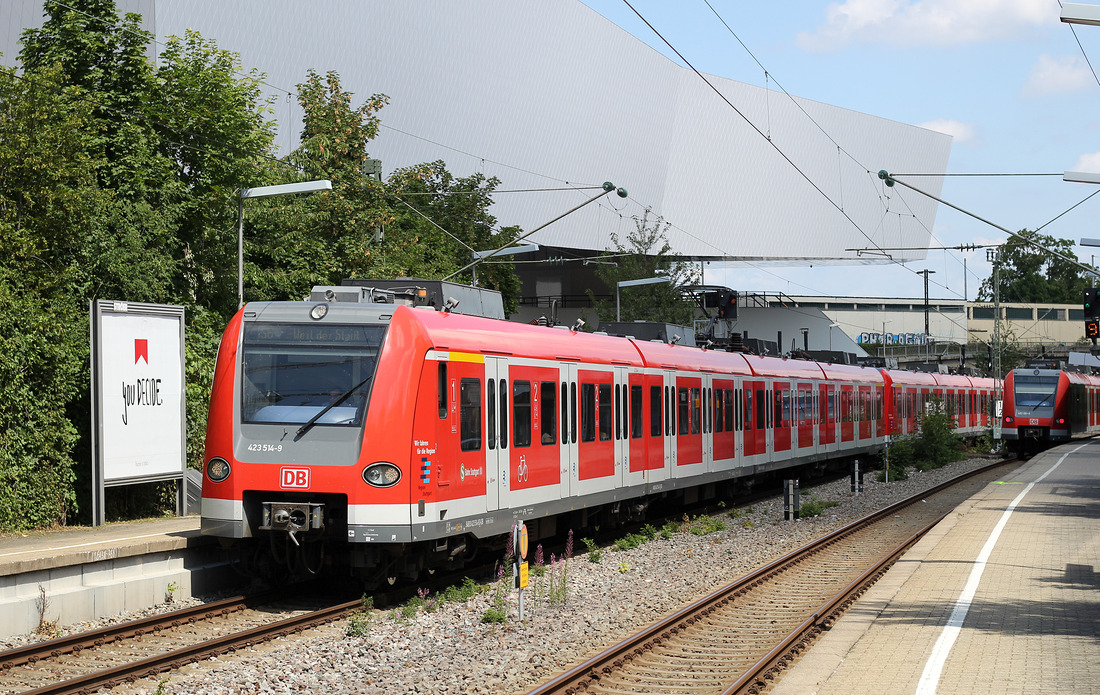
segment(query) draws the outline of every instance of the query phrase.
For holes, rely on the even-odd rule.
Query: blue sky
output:
[[[948,172],[954,174],[1058,174],[1054,176],[947,177],[942,188],[942,199],[1010,230],[1043,228],[1041,233],[1078,242],[1082,237],[1100,238],[1100,193],[1068,212],[1100,186],[1062,181],[1065,170],[1100,172],[1100,27],[1061,24],[1058,0],[848,0],[830,3],[799,0],[775,2],[708,0],[630,0],[630,4],[700,71],[756,85],[786,90],[790,94],[954,135]],[[742,290],[827,295],[923,297],[924,279],[914,271],[931,269],[930,295],[935,298],[962,298],[964,290],[963,258],[967,267],[966,295],[974,300],[981,280],[991,275],[984,248],[969,252],[930,250],[926,260],[905,265],[814,268],[706,269],[706,279]],[[999,243],[1007,236],[997,229],[941,204],[930,243],[933,247]],[[672,60],[681,62],[623,0],[583,0],[585,4]],[[1100,248],[1077,247],[1077,256],[1087,263]],[[921,177],[904,179],[920,189]]]

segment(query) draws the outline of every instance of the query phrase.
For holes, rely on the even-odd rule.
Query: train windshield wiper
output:
[[[339,396],[324,407],[297,430],[295,439],[299,439],[313,427],[319,419],[333,408],[341,404],[348,398],[372,379],[374,374],[373,373]]]

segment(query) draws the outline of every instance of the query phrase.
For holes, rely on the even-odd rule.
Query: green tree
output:
[[[1094,280],[1085,270],[1043,250],[1048,249],[1056,251],[1063,256],[1076,260],[1072,241],[1039,234],[1025,229],[1009,239],[1001,248],[1000,289],[1000,301],[1007,302],[1079,304],[1085,290]],[[993,276],[984,279],[979,289],[978,301],[994,301]]]
[[[493,250],[506,245],[523,234],[519,227],[496,228],[497,220],[489,211],[493,203],[492,194],[500,184],[499,179],[478,173],[463,177],[453,177],[442,160],[398,170],[391,175],[389,183],[395,218],[388,228],[384,247],[389,261],[386,275],[410,275],[432,278],[445,277],[471,264],[473,251]],[[453,278],[454,282],[472,282],[476,274],[477,285],[501,291],[506,315],[517,309],[520,284],[510,257],[503,256],[485,261]]]
[[[651,210],[647,208],[641,217],[633,216],[635,228],[624,240],[612,232],[613,247],[607,251],[609,255],[618,256],[614,265],[600,264],[597,269],[597,276],[609,289],[612,294],[610,299],[598,299],[591,289],[587,291],[601,322],[616,321],[614,293],[618,282],[629,280],[661,276],[669,278],[669,282],[635,286],[620,292],[620,313],[622,322],[644,320],[691,326],[695,305],[684,299],[679,288],[697,281],[698,276],[694,268],[679,255],[673,252],[666,235],[671,225],[661,217],[651,218]]]

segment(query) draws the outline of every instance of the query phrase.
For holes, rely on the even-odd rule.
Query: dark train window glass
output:
[[[712,423],[711,412],[711,389],[706,388],[701,391],[703,396],[702,403],[702,430],[704,433],[712,431],[711,425]]]
[[[591,442],[595,441],[596,423],[596,388],[594,384],[586,383],[581,383],[581,390],[580,416],[581,426],[581,442]]]
[[[828,419],[831,423],[835,421],[835,393],[830,392],[827,397],[827,401]]]
[[[723,409],[725,431],[730,432],[734,431],[734,422],[733,389],[723,389],[724,401],[724,411]]]
[[[690,389],[681,386],[678,390],[678,402],[677,406],[679,422],[678,434],[688,434],[690,430]]]
[[[743,399],[743,404],[744,412],[743,423],[745,431],[751,431],[753,428],[754,419],[753,414],[753,398],[751,389],[746,389],[742,391]]]
[[[243,422],[271,424],[303,424],[315,418],[315,426],[359,426],[367,409],[377,357],[386,328],[378,325],[317,325],[246,322],[243,327],[240,380],[241,416]]]
[[[566,382],[561,382],[561,444],[568,444],[568,425],[569,421],[568,414],[568,390]]]
[[[790,392],[785,390],[780,392],[775,392],[775,427],[781,427],[788,426],[790,421]]]
[[[541,382],[540,387],[540,437],[542,445],[551,445],[555,443],[556,437],[556,416],[557,412],[556,393],[556,382]]]
[[[665,435],[668,436],[672,430],[671,426],[674,407],[671,401],[670,391],[671,391],[670,387],[666,385],[664,389],[665,425]]]
[[[610,441],[612,438],[612,421],[614,415],[612,411],[613,402],[612,393],[612,386],[609,384],[599,384],[599,435],[600,441]]]
[[[578,417],[577,402],[577,387],[576,383],[570,383],[570,390],[571,416],[569,420],[570,428],[570,439],[571,443],[577,443],[577,421]]]
[[[662,434],[662,412],[661,408],[662,400],[662,388],[658,385],[650,385],[650,436],[659,438]]]
[[[1015,404],[1019,406],[1034,408],[1039,407],[1054,407],[1054,396],[1059,378],[1058,374],[1035,376],[1016,374],[1014,378]]]
[[[487,439],[488,449],[493,450],[496,448],[496,424],[497,420],[496,415],[496,379],[488,379],[487,384],[487,401],[486,405],[487,419]]]
[[[446,419],[448,415],[448,401],[447,396],[448,392],[447,369],[447,363],[442,361],[438,363],[437,376],[438,410],[438,415],[440,419]]]
[[[517,447],[526,447],[531,445],[532,421],[531,386],[530,381],[516,380],[513,384],[513,445]]]
[[[460,409],[460,421],[461,451],[481,451],[482,445],[481,424],[482,420],[481,403],[481,384],[479,379],[463,378],[460,383],[459,393]]]
[[[623,413],[624,409],[622,399],[623,399],[622,392],[618,385],[614,386],[615,400],[615,411],[614,415],[615,425],[615,439],[617,440],[623,438],[623,426],[622,428]]]
[[[501,449],[506,449],[508,441],[508,400],[507,379],[499,379],[499,390],[500,426],[499,442]]]
[[[643,434],[643,405],[642,401],[643,389],[641,385],[630,385],[630,437],[633,439],[641,438]]]
[[[691,408],[691,434],[699,434],[701,430],[701,417],[700,408],[702,399],[700,389],[692,387],[690,404]]]
[[[714,391],[714,413],[713,417],[714,427],[713,431],[717,433],[725,432],[724,402],[721,389]]]
[[[756,389],[755,393],[756,419],[756,429],[764,429],[766,424],[765,417],[765,406],[764,389]]]

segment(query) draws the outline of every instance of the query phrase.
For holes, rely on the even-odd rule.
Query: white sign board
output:
[[[120,302],[98,301],[92,305],[92,358],[93,428],[96,437],[94,471],[101,499],[103,486],[157,480],[182,479],[186,461],[186,425],[184,363],[184,316],[183,307]]]

